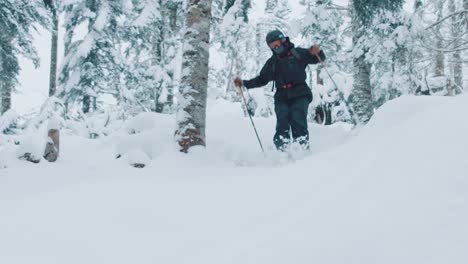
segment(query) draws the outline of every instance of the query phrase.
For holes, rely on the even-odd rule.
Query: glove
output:
[[[243,82],[240,78],[236,78],[234,81],[235,86],[239,88],[242,87],[243,83]]]
[[[310,48],[309,49],[309,53],[314,56],[319,56],[320,52],[320,47],[318,45],[314,45]]]

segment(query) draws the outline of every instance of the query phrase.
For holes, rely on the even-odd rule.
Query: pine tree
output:
[[[175,61],[180,55],[181,40],[180,33],[182,26],[181,17],[183,13],[181,0],[162,1],[158,0],[140,0],[134,2],[125,24],[125,29],[121,38],[127,45],[123,52],[125,56],[124,84],[118,92],[119,103],[127,109],[132,108],[132,112],[144,111],[163,112],[172,112],[174,89],[178,82],[176,74],[178,70]]]
[[[404,11],[398,12],[392,10],[386,11],[375,18],[367,38],[369,49],[369,58],[367,61],[373,65],[372,71],[371,82],[373,86],[373,92],[374,108],[377,108],[387,101],[405,94],[414,94],[421,85],[421,81],[416,73],[418,69],[416,65],[412,62],[416,55],[421,56],[421,49],[412,44],[422,35],[419,29],[421,26],[416,16],[408,14]]]
[[[165,84],[167,95],[165,99],[165,104],[167,111],[172,113],[173,111],[175,88],[178,84],[177,74],[180,65],[178,65],[177,60],[181,55],[181,48],[182,44],[181,31],[183,24],[183,20],[180,18],[184,16],[183,4],[183,0],[172,0],[170,1],[164,1],[163,8],[163,16],[164,26],[163,34],[164,38],[162,59],[165,67],[168,78]]]
[[[121,26],[117,20],[122,12],[122,2],[118,1],[92,0],[87,1],[69,2],[63,6],[65,13],[65,26],[66,30],[65,37],[65,55],[59,80],[60,85],[59,96],[64,98],[66,105],[76,102],[81,103],[82,112],[87,113],[97,108],[96,98],[99,94],[106,93],[113,93],[115,84],[117,78],[115,74],[119,72],[118,53],[116,47],[116,43],[113,43],[115,34],[120,34]],[[74,40],[74,36],[75,28],[86,23],[87,25],[87,31],[83,39]]]
[[[320,45],[325,51],[330,69],[335,69],[334,65],[344,65],[346,58],[343,48],[344,39],[340,27],[344,22],[343,13],[334,6],[332,0],[304,0],[300,3],[306,7],[303,15],[298,22],[300,26],[300,34],[302,43],[308,47],[314,44]],[[312,117],[316,112],[325,111],[327,113],[319,113],[327,118],[320,121],[327,125],[335,121],[350,121],[351,117],[349,113],[351,109],[347,109],[347,103],[342,90],[345,87],[335,87],[324,71],[321,64],[314,67],[309,67],[309,85],[313,91],[314,99],[312,106],[317,106],[317,111],[309,111]],[[316,83],[313,82],[314,71],[316,71]],[[327,80],[324,84],[324,78]]]
[[[12,93],[18,84],[17,79],[20,70],[20,66],[18,62],[18,56],[22,56],[33,61],[37,68],[39,64],[39,58],[33,44],[32,32],[36,30],[37,24],[47,26],[48,22],[46,18],[45,11],[41,2],[25,0],[2,0],[0,3],[0,95],[1,99],[0,110],[0,115],[11,109],[11,99]]]
[[[127,69],[125,89],[127,89],[133,93],[134,98],[130,98],[128,93],[125,93],[127,100],[134,101],[139,101],[146,111],[162,112],[163,106],[160,101],[163,85],[167,77],[162,64],[163,38],[163,19],[161,9],[161,0],[144,0],[137,2],[134,6],[134,14],[136,15],[128,20],[129,31],[123,37],[130,43],[125,51],[128,69]]]
[[[213,42],[219,42],[221,48],[227,55],[227,66],[226,64],[227,77],[225,83],[225,89],[222,94],[225,99],[232,101],[240,101],[240,99],[236,89],[233,87],[232,80],[235,76],[239,76],[243,73],[249,71],[248,66],[249,53],[246,52],[247,46],[246,44],[249,40],[250,34],[248,24],[249,20],[248,15],[248,11],[250,7],[250,0],[235,0],[237,1],[227,2],[225,8],[224,7],[225,12],[222,23],[218,27],[218,35],[213,37]]]
[[[180,89],[179,103],[177,115],[177,122],[176,139],[181,148],[181,151],[186,152],[192,147],[198,145],[206,146],[205,130],[207,93],[209,64],[210,25],[212,0],[188,0],[187,12],[186,16],[183,54],[182,67],[182,75]]]
[[[353,79],[354,79],[351,99],[357,119],[359,123],[365,123],[371,119],[374,109],[371,81],[371,65],[366,59],[369,48],[365,43],[365,31],[371,24],[375,16],[381,12],[387,10],[399,10],[402,6],[402,0],[395,1],[387,0],[374,0],[370,1],[360,0],[351,0],[351,10],[353,39],[354,55],[353,64],[354,68]]]

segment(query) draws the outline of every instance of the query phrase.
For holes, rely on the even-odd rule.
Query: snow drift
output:
[[[453,98],[429,97],[405,97],[392,101],[379,109],[370,123],[357,131],[347,132],[339,127],[311,127],[312,153],[300,160],[279,166],[275,156],[270,163],[262,159],[247,120],[237,111],[210,111],[208,115],[208,149],[195,149],[190,155],[179,154],[171,148],[173,120],[163,116],[139,116],[143,121],[134,121],[114,135],[94,141],[74,136],[63,136],[62,158],[55,164],[32,164],[15,160],[5,169],[0,169],[0,263],[243,263],[354,263],[358,264],[392,263],[438,263],[468,263],[468,124],[465,116],[468,111],[468,95]],[[144,169],[136,169],[114,156],[118,152],[129,152],[150,162]],[[274,119],[256,119],[264,142],[271,141],[274,125]],[[127,142],[132,136],[140,142],[133,145]]]

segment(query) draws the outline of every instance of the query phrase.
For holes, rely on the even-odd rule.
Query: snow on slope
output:
[[[36,165],[14,160],[7,169],[0,169],[0,263],[234,263],[357,263],[362,264],[389,263],[468,263],[468,126],[465,115],[468,111],[468,95],[452,98],[428,97],[404,97],[388,103],[377,112],[373,120],[355,136],[337,127],[312,127],[311,132],[314,142],[312,154],[293,163],[286,163],[276,157],[261,158],[248,121],[221,101],[210,105],[207,151],[199,149],[188,155],[179,154],[168,146],[173,130],[172,119],[159,116],[139,117],[147,122],[154,118],[156,125],[143,125],[136,121],[115,135],[96,141],[70,136],[63,137],[63,156],[57,164],[40,163]],[[136,147],[153,159],[147,168],[138,170],[115,158],[116,152],[129,150],[124,141],[135,136],[145,148]],[[255,119],[265,143],[271,141],[274,119]],[[138,134],[126,136],[129,127],[138,128]]]

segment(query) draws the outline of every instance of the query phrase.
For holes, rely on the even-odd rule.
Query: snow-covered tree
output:
[[[376,15],[387,10],[400,10],[402,5],[402,0],[395,1],[387,0],[374,0],[370,1],[360,0],[351,0],[350,6],[352,21],[353,43],[353,64],[354,68],[353,77],[354,81],[351,99],[358,123],[365,123],[369,121],[374,112],[374,108],[371,81],[371,65],[367,60],[369,48],[366,42],[366,29],[368,29]]]
[[[176,140],[181,147],[181,151],[186,152],[192,147],[198,145],[206,146],[205,130],[207,91],[208,82],[209,60],[210,26],[212,0],[188,0],[185,27],[182,66],[182,72],[180,88],[180,94],[178,102],[177,119]]]
[[[42,2],[25,0],[2,0],[0,3],[0,95],[1,99],[0,108],[0,115],[11,109],[11,99],[12,93],[18,85],[17,78],[20,70],[20,66],[18,62],[18,56],[22,56],[33,61],[37,67],[40,61],[36,51],[33,45],[33,41],[32,32],[36,30],[38,25],[47,26],[46,12]]]
[[[177,83],[177,69],[179,65],[176,61],[180,54],[181,41],[180,34],[183,13],[181,0],[162,1],[158,0],[138,0],[125,8],[131,12],[126,13],[125,21],[121,22],[125,25],[122,35],[118,37],[120,42],[125,44],[119,52],[124,54],[121,78],[123,83],[117,85],[116,96],[120,105],[131,113],[144,111],[165,112],[172,112],[174,89]]]
[[[424,39],[423,45],[427,50],[432,59],[432,63],[430,64],[426,80],[427,85],[433,93],[447,95],[454,95],[462,92],[463,86],[463,51],[468,49],[468,41],[466,41],[466,36],[468,32],[464,27],[465,19],[467,12],[462,6],[460,1],[453,0],[447,1],[433,0],[428,2],[424,16],[425,21],[429,23],[426,28],[427,35]]]
[[[340,70],[344,71],[345,68],[338,69],[338,65],[345,65],[347,57],[344,51],[344,35],[341,30],[344,20],[344,12],[335,6],[331,0],[304,0],[300,3],[305,6],[305,10],[301,18],[293,23],[298,24],[299,35],[301,39],[299,44],[306,47],[316,44],[320,45],[327,55],[327,64],[335,74],[335,78],[340,78]],[[320,114],[326,118],[319,120],[325,124],[330,124],[334,121],[350,121],[351,117],[349,113],[351,109],[348,109],[346,99],[343,92],[346,87],[336,87],[333,81],[329,79],[321,64],[314,67],[309,66],[309,85],[313,91],[314,100],[310,107],[318,110],[316,111],[309,111],[310,115],[313,116],[320,111],[327,112]],[[315,74],[316,79],[312,78]]]
[[[415,60],[414,54],[420,54],[421,50],[417,48],[414,44],[423,34],[423,29],[417,16],[409,14],[403,11],[386,10],[380,13],[372,22],[370,28],[366,30],[366,36],[361,44],[367,51],[367,56],[366,60],[371,66],[371,81],[372,89],[373,107],[377,108],[387,101],[405,94],[414,94],[421,85],[421,76],[417,76],[416,71],[418,67],[409,60]]]
[[[463,89],[463,63],[461,50],[459,49],[462,44],[462,38],[460,37],[463,32],[463,16],[452,16],[450,23],[450,28],[452,40],[453,44],[451,45],[454,49],[451,60],[451,73],[453,85],[455,89],[451,88],[452,94],[456,92],[460,93]],[[448,6],[449,12],[453,14],[456,13],[459,8],[457,8],[457,1],[453,0],[448,0]]]
[[[445,47],[443,47],[443,40],[439,37],[436,41],[436,47],[439,51],[436,51],[434,73],[436,77],[444,76],[445,74],[445,56],[443,51],[441,50]],[[441,20],[443,16],[444,12],[444,0],[437,0],[436,5],[437,20]],[[439,36],[441,33],[442,25],[438,24],[436,27],[436,32]]]
[[[167,74],[163,71],[162,58],[163,28],[163,20],[161,12],[161,0],[145,0],[137,2],[133,7],[134,12],[128,22],[128,31],[123,37],[130,43],[125,50],[127,71],[125,78],[125,86],[121,88],[128,92],[121,93],[125,100],[136,101],[147,111],[162,112],[162,105],[159,100],[163,87],[163,83],[167,78]]]
[[[160,97],[160,101],[163,102],[168,112],[173,112],[174,96],[179,82],[180,68],[180,60],[182,56],[182,43],[181,30],[184,23],[183,16],[184,18],[183,1],[181,0],[170,0],[166,1],[163,1],[162,12],[164,26],[163,27],[163,38],[162,59],[164,67],[168,77],[167,81],[164,83],[165,91],[165,97]]]
[[[225,80],[224,91],[222,91],[222,95],[227,99],[233,101],[240,101],[237,91],[233,86],[232,79],[236,76],[249,71],[248,64],[250,56],[246,49],[249,49],[246,44],[251,38],[251,29],[248,24],[248,11],[250,7],[250,1],[246,0],[237,0],[226,3],[225,12],[222,22],[218,27],[219,34],[213,37],[213,42],[219,42],[221,50],[226,53],[227,60],[226,69],[220,69],[228,71],[227,72],[226,78],[222,78]]]
[[[60,83],[59,96],[63,97],[67,105],[76,102],[81,103],[83,113],[90,112],[91,107],[96,110],[96,99],[98,94],[107,93],[113,93],[115,84],[119,79],[118,74],[120,70],[119,60],[120,54],[116,51],[117,49],[114,36],[120,34],[121,28],[119,17],[123,11],[122,4],[125,2],[117,1],[91,0],[85,1],[73,1],[65,2],[63,6],[65,13],[65,55],[59,80]],[[75,38],[76,29],[81,26],[86,26],[87,30],[82,38]]]

